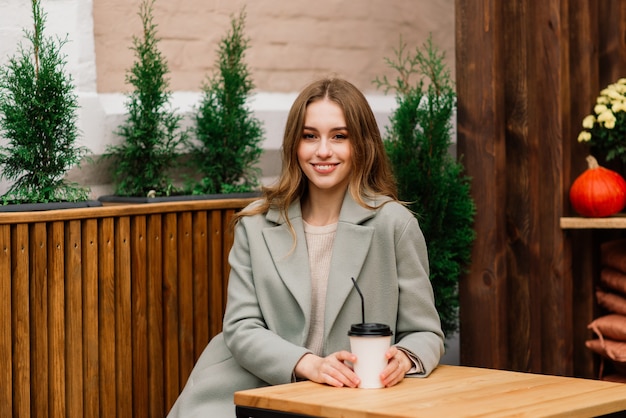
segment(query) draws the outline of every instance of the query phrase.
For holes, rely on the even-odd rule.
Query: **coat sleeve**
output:
[[[269,329],[258,299],[256,286],[261,284],[256,283],[251,264],[250,240],[260,238],[261,228],[258,224],[260,218],[251,217],[245,219],[236,226],[234,243],[229,256],[230,270],[228,289],[228,300],[224,318],[223,331],[226,344],[239,364],[253,374],[272,385],[291,382],[295,365],[309,350],[285,339]],[[268,256],[261,268],[273,269],[272,261]],[[281,315],[281,306],[274,306],[271,315]],[[255,238],[250,238],[252,234]]]
[[[408,220],[398,232],[396,243],[396,258],[399,292],[396,345],[414,354],[422,364],[424,373],[420,376],[427,376],[437,365],[444,352],[444,335],[442,330],[438,313],[435,306],[432,286],[429,277],[429,269],[427,248],[423,234],[415,217],[411,215]]]

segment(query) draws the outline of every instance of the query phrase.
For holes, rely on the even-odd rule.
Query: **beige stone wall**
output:
[[[325,75],[334,74],[349,79],[366,92],[377,92],[371,81],[378,75],[396,75],[384,62],[384,57],[392,57],[401,36],[411,49],[420,46],[432,32],[435,44],[446,52],[449,65],[454,77],[454,0],[186,0],[156,0],[154,21],[158,26],[158,33],[161,39],[160,47],[170,66],[171,89],[175,91],[197,91],[208,74],[212,71],[218,43],[229,28],[231,15],[236,14],[245,6],[247,15],[245,31],[251,41],[246,60],[249,66],[258,91],[275,92],[296,92],[312,79]],[[93,9],[98,92],[126,92],[125,75],[133,60],[131,36],[140,34],[141,27],[138,15],[140,0],[93,0]]]
[[[159,46],[169,63],[172,95],[171,106],[189,122],[200,98],[199,89],[212,70],[219,41],[229,29],[231,17],[244,7],[247,13],[246,32],[251,41],[247,59],[256,88],[251,107],[263,123],[265,138],[263,143],[264,153],[259,164],[264,183],[272,181],[280,170],[279,152],[287,113],[297,92],[309,81],[323,75],[336,74],[352,81],[365,92],[382,130],[395,103],[393,96],[384,96],[371,82],[378,75],[396,76],[384,63],[384,57],[392,57],[401,35],[411,50],[421,45],[431,32],[437,46],[447,52],[449,68],[454,72],[454,0],[156,0],[154,20],[162,41]],[[91,188],[94,198],[112,192],[109,175],[97,160],[107,146],[118,144],[120,139],[115,133],[126,116],[126,72],[133,65],[132,35],[140,35],[141,25],[138,15],[141,0],[45,0],[43,4],[48,16],[48,33],[71,40],[63,47],[68,56],[68,69],[76,82],[79,105],[78,125],[81,132],[80,144],[91,150],[94,162],[72,170],[68,177]],[[0,64],[4,64],[22,38],[22,29],[32,27],[32,18],[28,0],[0,0]],[[0,181],[0,195],[8,185]]]

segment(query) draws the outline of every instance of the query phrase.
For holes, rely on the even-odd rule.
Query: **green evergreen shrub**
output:
[[[0,177],[13,182],[9,189],[1,198],[3,204],[62,202],[75,202],[88,200],[89,189],[68,181],[64,177],[69,169],[80,166],[81,159],[88,154],[87,148],[76,145],[79,132],[76,124],[78,103],[71,75],[65,73],[66,57],[60,51],[68,40],[44,36],[46,17],[39,0],[32,0],[33,31],[23,31],[29,45],[19,44],[19,50],[0,71],[0,136],[6,140],[6,145],[0,147]]]
[[[400,199],[409,203],[409,207],[417,216],[428,246],[431,282],[434,290],[436,306],[439,312],[444,332],[449,335],[458,331],[458,281],[470,262],[471,248],[475,235],[473,228],[475,205],[470,193],[470,179],[465,175],[463,165],[449,153],[452,142],[452,120],[456,106],[456,95],[444,60],[445,54],[438,51],[431,38],[411,56],[406,50],[406,46],[401,39],[399,48],[394,50],[396,59],[385,59],[388,65],[397,72],[397,78],[392,82],[386,77],[377,77],[373,83],[386,92],[392,91],[396,94],[397,107],[390,118],[390,124],[385,135],[385,144],[398,184]]]
[[[190,144],[191,163],[197,172],[199,180],[191,187],[193,194],[206,194],[248,192],[254,190],[258,185],[259,170],[255,166],[262,153],[263,130],[261,122],[255,118],[246,103],[254,87],[247,65],[244,61],[246,51],[249,47],[249,39],[244,36],[245,12],[243,9],[237,17],[231,17],[231,29],[220,41],[215,73],[202,86],[203,95],[195,116],[194,132],[196,141]]]
[[[102,158],[111,161],[111,170],[115,187],[115,194],[121,196],[146,196],[152,191],[158,196],[169,195],[177,191],[173,183],[173,170],[177,167],[182,147],[185,142],[187,133],[181,126],[183,117],[169,106],[170,97],[167,62],[158,48],[157,25],[153,23],[153,10],[154,0],[142,0],[139,13],[142,23],[142,37],[133,36],[133,49],[135,56],[135,62],[126,76],[126,82],[133,86],[133,90],[128,94],[126,105],[128,115],[125,121],[118,129],[117,134],[123,139],[121,144],[108,146]]]

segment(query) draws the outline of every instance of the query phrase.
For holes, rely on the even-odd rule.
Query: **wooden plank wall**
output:
[[[571,183],[584,169],[587,149],[576,141],[582,119],[590,111],[601,88],[626,75],[626,0],[521,0],[516,2],[456,0],[456,65],[458,104],[458,148],[473,183],[473,196],[477,204],[476,229],[478,236],[473,249],[471,269],[460,285],[461,363],[469,365],[556,374],[591,377],[595,375],[594,358],[583,345],[590,334],[586,327],[594,315],[593,285],[597,273],[594,260],[597,244],[590,231],[563,232],[559,227],[559,217],[573,215],[567,194]]]
[[[157,204],[80,209],[25,215],[0,213],[0,368],[0,417],[163,417],[175,401],[197,359],[211,337],[221,330],[228,270],[227,257],[233,238],[229,225],[232,215],[248,201],[238,200],[220,207],[220,203]]]

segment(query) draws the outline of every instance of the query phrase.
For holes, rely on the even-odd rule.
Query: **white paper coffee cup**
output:
[[[351,351],[358,359],[353,364],[354,370],[361,381],[359,388],[382,388],[383,386],[379,376],[388,363],[385,354],[391,343],[392,332],[388,326],[384,324],[374,323],[361,323],[359,324],[353,324],[348,334],[350,339]]]

